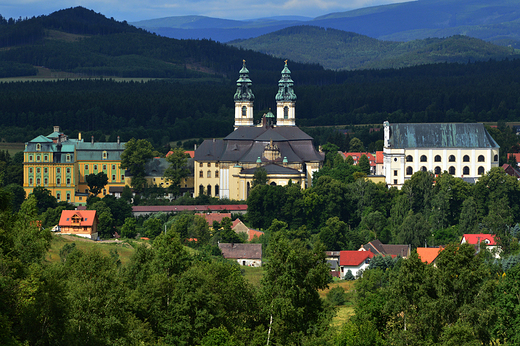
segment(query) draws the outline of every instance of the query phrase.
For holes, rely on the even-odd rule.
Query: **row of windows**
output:
[[[212,196],[212,187],[211,185],[207,185],[206,189],[202,184],[199,187],[199,195],[207,194],[208,196]],[[215,197],[219,196],[219,185],[215,185],[214,190],[214,195]]]
[[[40,178],[36,178],[36,186],[40,186],[41,184],[41,180]],[[44,178],[44,186],[48,186],[49,182],[48,178]],[[29,186],[32,186],[34,181],[33,178],[29,178]],[[61,180],[62,179],[58,178],[56,180],[56,185],[61,185]],[[67,178],[66,181],[67,186],[70,186],[71,180],[70,178]]]
[[[61,199],[61,194],[62,193],[58,192],[56,194],[56,198],[59,202]],[[67,192],[66,196],[66,200],[69,201],[70,201],[70,196],[71,198],[70,192]]]
[[[212,163],[210,162],[208,162],[207,165],[207,167],[211,167]],[[215,167],[219,167],[219,163],[217,162],[215,162]],[[203,162],[200,162],[199,165],[199,167],[203,167]]]
[[[45,167],[43,169],[44,174],[48,174],[48,169],[49,168]],[[61,174],[61,168],[57,167],[59,168],[56,168],[56,172],[57,174]],[[41,173],[41,168],[37,167],[36,169],[36,173],[38,174]],[[29,167],[29,172],[31,175],[34,171],[32,167]],[[70,168],[66,168],[66,173],[69,174],[71,173],[71,169]]]
[[[206,176],[207,178],[211,178],[211,172],[212,171],[208,170]],[[204,174],[202,170],[200,171],[199,172],[199,177],[202,178],[204,177]],[[213,177],[218,178],[219,176],[219,172],[217,169],[215,172],[215,176]]]
[[[448,170],[448,174],[454,175],[456,174],[456,170],[454,166],[450,166]],[[463,167],[463,175],[470,175],[470,169],[468,166],[464,166],[466,167]],[[406,169],[406,175],[412,175],[413,173],[413,168],[409,166]],[[437,166],[434,170],[434,174],[438,174],[437,175],[442,173],[441,167]],[[481,166],[478,169],[478,175],[480,175],[484,174],[485,170],[485,168]],[[424,166],[419,170],[426,172],[427,168]],[[394,175],[397,175],[397,171],[394,171]]]
[[[37,162],[41,162],[42,160],[42,155],[29,155],[28,158],[29,162],[33,162],[35,156],[35,161]],[[49,155],[43,155],[43,162],[49,162]],[[66,156],[66,162],[70,162],[71,160],[71,156],[72,155],[68,154]]]
[[[456,162],[456,158],[453,154],[448,157],[448,162]],[[442,159],[440,155],[436,155],[434,158],[434,162],[442,162]],[[485,158],[484,155],[479,155],[477,161],[480,162],[485,162]],[[425,155],[421,155],[420,158],[420,162],[427,162],[427,156]],[[463,162],[470,162],[470,158],[469,155],[464,155],[463,158]],[[407,156],[406,157],[406,162],[413,162],[413,156],[409,155]],[[494,155],[494,161],[498,161],[498,155]]]
[[[102,170],[105,171],[107,170],[107,165],[105,164],[102,165]],[[87,172],[89,169],[89,165],[85,163],[84,168]],[[94,171],[96,171],[98,170],[98,166],[99,165],[95,164],[93,166]],[[113,163],[112,168],[113,171],[116,170],[116,165],[114,164]]]

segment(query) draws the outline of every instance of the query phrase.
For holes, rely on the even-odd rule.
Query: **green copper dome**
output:
[[[246,67],[245,60],[243,60],[243,66],[239,73],[240,75],[237,81],[237,89],[233,99],[236,101],[254,101],[254,95],[251,90],[252,82],[249,77],[249,72]]]
[[[294,83],[291,77],[291,72],[288,68],[286,60],[285,65],[281,73],[282,74],[281,78],[278,83],[279,88],[278,92],[275,97],[276,101],[282,101],[294,102],[297,98],[295,92],[294,94],[293,85]]]
[[[270,111],[272,110],[269,110],[266,115],[266,118],[275,118],[275,115]]]

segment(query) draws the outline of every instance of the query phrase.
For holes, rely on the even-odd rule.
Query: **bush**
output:
[[[343,288],[339,286],[337,286],[329,290],[326,296],[327,300],[333,305],[335,306],[344,305],[346,301],[346,299],[345,292]]]

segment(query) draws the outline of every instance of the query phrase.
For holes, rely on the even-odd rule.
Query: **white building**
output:
[[[483,174],[487,172],[493,167],[499,167],[499,146],[486,130],[483,124],[452,123],[424,124],[392,124],[384,122],[384,172],[388,186],[395,186],[399,188],[417,171],[430,171],[437,175],[445,171],[454,176],[462,178],[467,181],[474,182]]]

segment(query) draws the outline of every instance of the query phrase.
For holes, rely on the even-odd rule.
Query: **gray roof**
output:
[[[409,124],[399,123],[397,124],[390,124],[390,136],[389,140],[391,148],[401,149],[410,148],[499,148],[499,146],[486,130],[483,124],[466,123]]]
[[[93,142],[95,143],[79,141],[76,144],[77,160],[84,161],[103,160],[103,152],[106,151],[107,153],[107,160],[112,161],[117,161],[121,160],[121,155],[125,147],[125,143],[109,142]]]
[[[268,141],[272,139],[275,142],[279,141],[298,140],[312,140],[313,138],[295,126],[262,127],[253,127],[245,126],[238,128],[223,139],[227,140],[257,140]]]
[[[225,259],[262,259],[262,244],[250,243],[246,244],[236,243],[219,243],[218,245]]]

